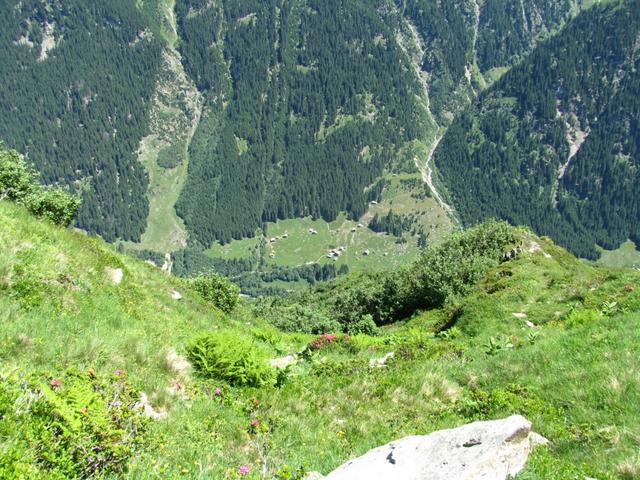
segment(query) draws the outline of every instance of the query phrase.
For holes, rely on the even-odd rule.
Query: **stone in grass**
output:
[[[291,365],[295,365],[298,361],[297,355],[288,355],[288,356],[272,359],[269,362],[270,366],[274,368],[281,369],[285,369]]]
[[[375,449],[358,458],[346,463],[327,476],[326,480],[472,480],[478,479],[489,480],[504,480],[512,478],[523,469],[533,446],[547,442],[544,438],[531,431],[531,423],[522,416],[517,415],[502,420],[477,422],[454,429],[438,431],[425,436],[413,436],[404,438]]]
[[[124,274],[123,270],[120,268],[116,268],[106,267],[105,272],[110,281],[115,285],[119,285],[122,282]]]

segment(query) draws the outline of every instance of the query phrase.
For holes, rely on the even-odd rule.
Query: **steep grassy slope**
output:
[[[125,376],[133,389],[147,393],[157,415],[166,410],[167,417],[152,421],[134,436],[138,440],[121,472],[110,474],[115,478],[236,478],[241,465],[249,468],[248,478],[257,479],[264,464],[271,478],[293,478],[298,467],[327,472],[350,457],[399,436],[427,432],[481,418],[497,418],[516,412],[533,420],[535,429],[550,439],[553,447],[536,451],[521,479],[635,478],[640,471],[637,418],[640,414],[640,366],[636,353],[639,342],[640,274],[636,271],[595,269],[544,239],[526,238],[524,252],[494,268],[465,296],[445,308],[417,313],[410,319],[384,328],[378,337],[338,335],[333,341],[300,334],[283,334],[256,317],[243,305],[228,317],[201,301],[181,282],[140,261],[118,255],[102,241],[35,220],[19,207],[0,201],[0,321],[0,407],[5,423],[0,426],[0,455],[4,469],[17,459],[5,455],[22,442],[32,442],[17,458],[41,469],[39,473],[15,478],[42,478],[46,462],[40,456],[41,438],[21,438],[5,425],[47,389],[49,402],[65,393],[71,367],[89,377]],[[196,336],[209,331],[225,332],[239,343],[249,342],[265,359],[298,353],[311,343],[304,360],[279,375],[278,387],[236,387],[219,380],[206,380],[182,365],[181,357]],[[80,403],[54,403],[77,409],[81,426],[98,407]],[[384,367],[370,367],[369,361],[395,351],[395,357]],[[7,388],[23,392],[12,404],[2,394]],[[122,283],[114,284],[108,268],[123,269]],[[52,385],[27,388],[27,378]],[[171,297],[173,288],[184,296],[179,302]],[[438,326],[446,323],[451,327],[435,336]],[[57,417],[57,425],[64,425],[65,417]]]

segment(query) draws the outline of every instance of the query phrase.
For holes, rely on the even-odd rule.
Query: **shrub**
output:
[[[227,313],[231,312],[236,306],[239,300],[240,288],[225,277],[214,272],[208,275],[195,278],[191,280],[190,284],[192,289],[198,293],[205,300],[210,302],[223,311]]]
[[[33,214],[47,219],[58,225],[66,226],[70,224],[81,204],[80,198],[73,195],[61,187],[46,187],[37,182],[37,172],[26,165],[17,152],[9,150],[4,150],[0,143],[0,199],[6,198],[22,204]]]
[[[0,478],[83,478],[123,473],[126,469],[128,460],[139,443],[147,421],[135,407],[140,395],[130,388],[124,376],[101,378],[94,375],[69,371],[58,377],[33,376],[26,380],[0,378],[0,439],[8,440],[0,451]]]
[[[372,315],[367,314],[352,322],[347,325],[347,333],[351,335],[365,334],[366,335],[375,336],[379,334],[379,330],[376,324],[373,319]]]
[[[328,333],[320,335],[311,341],[307,346],[307,351],[316,351],[324,349],[331,346],[335,346],[342,347],[349,346],[351,340],[348,335],[340,335]]]
[[[408,280],[414,283],[414,291],[417,295],[413,298],[414,308],[442,306],[449,297],[467,294],[470,288],[484,277],[489,269],[498,265],[504,252],[518,241],[517,230],[510,226],[505,222],[489,221],[463,232],[454,234],[444,243],[424,251],[412,267]]]
[[[227,381],[230,385],[259,387],[273,384],[275,377],[275,371],[266,363],[267,355],[248,339],[228,332],[202,334],[187,347],[187,356],[196,371],[203,377],[209,379],[217,379]]]
[[[37,216],[45,218],[58,225],[66,226],[70,224],[79,208],[81,204],[80,198],[71,194],[67,191],[61,188],[45,188],[43,187],[31,193],[25,198],[24,203],[31,212]]]
[[[30,193],[34,186],[34,180],[37,174],[34,170],[29,168],[16,151],[10,150],[4,150],[1,142],[0,144],[0,199],[4,198],[15,201],[18,201],[24,198]]]
[[[304,305],[300,303],[289,303],[287,298],[277,297],[270,298],[264,297],[259,300],[255,304],[253,310],[256,315],[267,318],[274,326],[283,331],[290,332],[300,332],[312,334],[319,334],[329,332],[338,332],[342,331],[342,327],[340,323],[328,314],[322,306],[315,306]]]
[[[587,309],[577,308],[572,310],[566,318],[565,322],[567,326],[571,328],[579,326],[584,324],[591,323],[597,321],[601,318],[601,314],[595,310]]]

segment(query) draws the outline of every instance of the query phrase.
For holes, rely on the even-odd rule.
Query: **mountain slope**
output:
[[[26,155],[42,173],[45,182],[74,184],[83,194],[84,202],[78,217],[78,225],[107,239],[138,239],[144,230],[148,211],[146,198],[147,176],[134,153],[147,130],[151,95],[160,62],[161,45],[152,31],[149,20],[131,1],[117,1],[95,4],[75,0],[71,2],[29,0],[9,3],[0,13],[0,45],[0,80],[4,86],[0,94],[0,105],[3,111],[0,121],[0,138]]]
[[[195,241],[209,247],[213,240],[227,241],[250,235],[265,221],[310,215],[332,221],[341,210],[356,219],[366,211],[368,190],[385,171],[414,170],[413,164],[423,165],[441,126],[446,126],[484,84],[483,73],[510,66],[538,40],[559,27],[573,13],[573,3],[541,1],[522,3],[522,15],[513,19],[501,10],[501,2],[460,1],[439,3],[427,0],[396,3],[385,0],[373,2],[312,1],[276,2],[211,2],[192,0],[177,3],[176,9],[185,67],[206,99],[203,119],[191,144],[188,180],[177,207]]]
[[[84,201],[77,225],[110,240],[141,240],[146,249],[174,250],[183,246],[188,235],[194,243],[209,247],[212,242],[251,235],[264,221],[310,215],[332,220],[342,210],[357,218],[366,210],[369,189],[385,171],[415,171],[414,162],[423,167],[438,133],[479,90],[529,51],[536,42],[557,30],[577,9],[578,2],[539,0],[518,3],[517,15],[511,15],[512,4],[501,0],[440,2],[425,0],[358,2],[329,1],[209,2],[202,0],[150,0],[89,6],[79,0],[15,0],[1,15],[0,77],[4,85],[0,104],[7,114],[0,121],[0,137],[35,163],[47,183],[64,182],[82,190]],[[175,212],[176,204],[187,229]]]
[[[634,270],[601,270],[585,264],[547,240],[528,237],[523,251],[493,268],[450,308],[418,312],[411,319],[383,328],[379,337],[337,335],[335,344],[312,335],[282,333],[255,317],[247,304],[226,316],[202,300],[183,283],[142,262],[118,254],[102,241],[34,219],[22,208],[0,200],[0,246],[5,253],[0,260],[0,416],[0,476],[7,478],[66,478],[54,472],[75,467],[60,456],[46,457],[43,452],[72,452],[78,439],[86,450],[82,462],[105,442],[106,425],[96,420],[111,417],[119,402],[102,403],[81,388],[82,382],[126,388],[125,403],[145,391],[149,414],[161,418],[138,423],[136,411],[127,411],[130,424],[140,425],[140,431],[129,430],[132,449],[120,450],[122,464],[91,465],[89,477],[106,478],[234,478],[242,465],[249,469],[249,478],[258,478],[264,461],[269,478],[294,478],[298,467],[326,472],[377,445],[407,435],[425,433],[479,419],[501,418],[514,413],[526,415],[554,447],[536,451],[519,479],[582,479],[587,476],[609,480],[632,478],[640,469],[637,457],[638,377],[640,370],[636,350],[639,339],[640,278]],[[196,337],[215,330],[235,340],[235,344],[250,344],[263,361],[300,353],[310,344],[304,359],[281,374],[279,386],[241,387],[220,378],[205,378],[185,364],[184,355]],[[316,300],[346,291],[360,280],[355,277],[316,289]],[[455,326],[435,336],[439,325],[454,314]],[[383,368],[368,366],[391,352],[396,356]],[[118,285],[107,268],[121,268],[124,276]],[[80,438],[70,428],[93,428],[93,434]],[[183,295],[182,301],[171,298],[175,288]],[[23,431],[40,432],[41,436],[21,435]],[[304,321],[304,309],[298,309],[298,321]]]
[[[515,224],[528,224],[540,233],[550,235],[582,257],[597,258],[596,244],[609,249],[615,248],[628,239],[637,240],[640,229],[640,205],[637,200],[640,183],[638,147],[640,141],[638,96],[640,56],[640,3],[636,0],[595,6],[577,18],[557,36],[541,45],[522,63],[506,74],[477,100],[470,109],[456,119],[437,149],[434,158],[443,183],[464,224],[468,225],[492,216],[507,219]]]

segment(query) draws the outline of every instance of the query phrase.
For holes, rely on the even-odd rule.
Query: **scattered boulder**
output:
[[[284,369],[291,365],[297,364],[298,360],[297,355],[289,355],[287,356],[270,360],[269,363],[271,367],[279,369]]]
[[[381,358],[375,359],[370,359],[369,364],[371,368],[377,367],[381,367],[386,366],[388,360],[394,357],[394,352],[389,352]]]
[[[140,401],[134,405],[134,409],[141,411],[142,415],[156,420],[165,419],[168,415],[166,411],[156,410],[151,404],[146,393],[142,392],[140,396]]]
[[[318,472],[308,472],[303,479],[304,480],[323,480],[325,477],[321,474]]]
[[[533,446],[547,441],[531,431],[531,423],[522,416],[516,415],[502,420],[477,422],[453,429],[438,431],[425,436],[413,436],[404,438],[375,449],[356,459],[346,463],[327,476],[326,480],[473,480],[506,480],[512,478],[523,469]]]
[[[187,377],[191,369],[191,365],[188,360],[184,357],[180,355],[173,349],[169,349],[166,355],[165,360],[167,368],[177,375],[181,377]]]
[[[106,273],[109,279],[113,284],[118,285],[122,282],[124,274],[123,270],[120,268],[116,268],[106,267],[105,269],[105,273]]]

